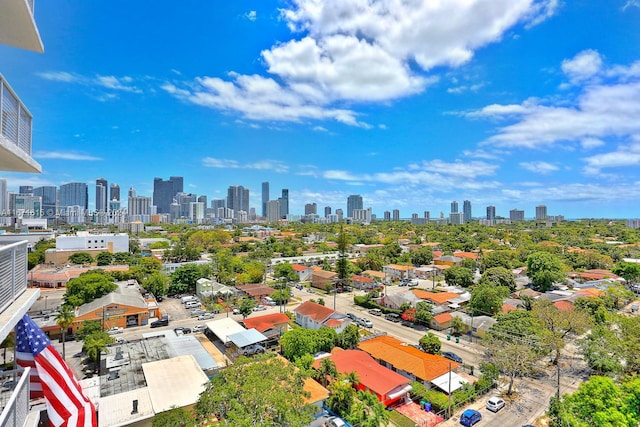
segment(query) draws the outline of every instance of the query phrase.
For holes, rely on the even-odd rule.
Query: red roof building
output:
[[[352,372],[356,372],[359,382],[356,386],[357,390],[367,391],[376,395],[379,401],[388,406],[402,399],[412,388],[409,379],[379,364],[366,352],[359,350],[344,350],[336,347],[328,358],[333,361],[339,374],[348,374]],[[320,367],[321,360],[316,360],[313,365],[316,369]]]
[[[306,301],[293,310],[295,314],[295,322],[303,327],[316,330],[324,326],[334,329],[339,333],[350,323],[350,319],[343,315],[336,312],[330,308],[314,302]]]
[[[358,346],[361,350],[365,351],[380,363],[384,364],[393,368],[393,370],[411,379],[415,379],[423,383],[425,386],[430,387],[433,380],[459,368],[461,364],[452,361],[442,356],[429,354],[410,346],[394,337],[385,335],[360,342]]]
[[[279,335],[280,336],[289,329],[289,317],[283,313],[274,313],[265,315],[247,318],[242,321],[246,329],[255,329],[259,332],[268,337]]]

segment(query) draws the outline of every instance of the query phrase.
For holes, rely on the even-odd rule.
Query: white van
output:
[[[185,296],[181,297],[181,302],[184,304],[188,302],[195,301],[197,301],[198,300],[196,296],[190,295],[192,296]]]
[[[266,295],[263,299],[263,302],[265,305],[274,306],[276,305],[276,302],[271,298],[267,296]]]
[[[192,308],[197,308],[201,306],[201,304],[199,301],[195,300],[196,301],[189,301],[185,303],[185,308],[189,309]]]

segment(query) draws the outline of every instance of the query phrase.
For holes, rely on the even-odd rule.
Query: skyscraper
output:
[[[347,201],[347,218],[352,218],[353,214],[354,209],[363,209],[363,199],[361,195],[349,195]]]
[[[110,187],[110,192],[109,201],[120,201],[120,188],[118,184],[114,183],[112,183]]]
[[[463,203],[463,213],[464,221],[465,223],[469,221],[470,220],[472,216],[471,203],[469,200],[464,200]]]
[[[452,203],[451,201],[451,206],[450,213],[458,213],[458,203],[457,201],[453,201]]]
[[[547,218],[547,209],[546,205],[539,205],[537,206],[536,207],[536,214],[535,219],[541,221],[546,220]]]
[[[524,210],[523,210],[514,209],[510,210],[510,220],[513,221],[524,221],[525,217],[525,215]]]
[[[70,206],[79,206],[83,209],[88,209],[88,187],[86,183],[72,182],[60,186],[59,193],[59,203],[60,209],[65,209]]]
[[[42,217],[50,219],[55,218],[56,214],[57,206],[57,188],[54,186],[43,186],[34,188],[33,193],[36,196],[40,196],[42,200],[42,208],[43,212]]]
[[[276,200],[271,200],[267,202],[267,211],[266,218],[267,222],[277,223],[281,216],[281,212],[280,199]]]
[[[398,209],[394,209],[392,212],[392,220],[395,221],[399,221],[400,219],[400,211]]]
[[[280,205],[280,216],[282,219],[287,218],[287,217],[289,213],[289,190],[287,189],[282,189],[282,195],[280,199],[279,197]]]
[[[8,200],[7,183],[6,179],[0,178],[0,216],[3,216],[8,215]]]
[[[106,179],[102,178],[98,178],[96,181],[95,204],[95,210],[99,212],[106,212],[108,205],[108,183]]]
[[[486,211],[486,219],[490,221],[494,221],[496,217],[496,210],[495,206],[487,206]]]
[[[261,195],[262,209],[262,216],[265,217],[267,216],[267,203],[269,200],[269,182],[262,182],[262,191]]]
[[[305,205],[305,215],[308,215],[317,214],[317,204],[315,203],[308,203],[306,204]]]
[[[157,207],[157,213],[170,213],[170,207],[177,193],[183,192],[183,177],[177,177],[171,176],[168,181],[161,178],[154,178],[153,204]]]
[[[33,187],[31,186],[25,185],[27,186],[19,186],[19,194],[26,195],[33,195]]]
[[[242,211],[249,212],[249,189],[245,188],[242,186],[231,186],[228,188],[227,201],[227,208],[233,209],[235,213]]]
[[[325,208],[324,206],[324,216],[325,218],[331,215],[332,210],[330,206],[326,206]]]

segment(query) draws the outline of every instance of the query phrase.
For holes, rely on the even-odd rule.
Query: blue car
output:
[[[460,418],[460,422],[463,426],[470,427],[479,422],[482,418],[481,413],[476,410],[470,409],[466,409],[463,413]]]

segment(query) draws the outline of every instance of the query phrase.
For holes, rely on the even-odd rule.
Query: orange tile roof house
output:
[[[461,297],[459,296],[461,295],[453,292],[433,292],[417,289],[411,291],[419,298],[430,302],[433,304],[440,306],[445,306],[450,304],[450,300]]]
[[[341,374],[356,373],[360,382],[355,386],[359,390],[367,391],[375,395],[379,401],[388,406],[402,399],[412,388],[409,379],[379,364],[366,352],[359,350],[346,350],[336,347],[328,358],[334,362],[337,371]],[[320,367],[321,359],[315,361],[313,365],[317,370]]]
[[[241,322],[245,327],[247,329],[255,329],[259,332],[268,337],[275,336],[279,336],[289,330],[289,317],[283,313],[275,313],[259,316],[246,318]]]
[[[386,276],[392,280],[395,279],[414,278],[414,267],[405,265],[390,264],[383,266],[383,271],[386,275]]]
[[[453,317],[450,313],[446,312],[447,313],[442,313],[435,316],[431,319],[430,324],[430,328],[438,330],[443,330],[451,327],[451,322]]]
[[[457,363],[438,355],[434,355],[423,352],[391,336],[385,335],[360,342],[358,346],[361,350],[365,351],[381,364],[410,379],[422,382],[427,387],[431,387],[431,382],[445,374],[460,368],[461,364]]]
[[[314,271],[312,267],[310,267],[298,264],[292,264],[291,266],[298,276],[298,280],[301,281],[310,281],[312,278],[313,271]]]
[[[312,279],[311,286],[319,289],[326,290],[330,289],[333,285],[333,280],[338,277],[337,273],[320,269],[318,270],[314,270],[312,274]]]
[[[346,326],[351,322],[346,316],[320,304],[310,301],[306,301],[293,310],[295,317],[295,322],[299,325],[306,328],[316,330],[324,326],[329,327],[336,330],[336,332],[341,333]]]

